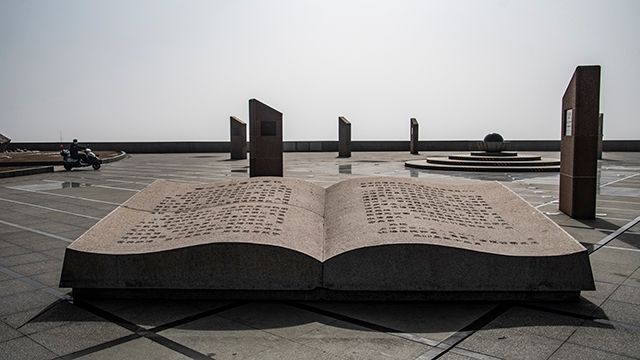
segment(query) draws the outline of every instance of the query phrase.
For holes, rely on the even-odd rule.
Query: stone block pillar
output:
[[[410,153],[413,154],[419,154],[418,150],[419,134],[419,126],[417,121],[415,118],[411,118],[410,121]]]
[[[345,117],[341,116],[338,119],[339,144],[338,145],[339,155],[337,156],[346,158],[351,156],[351,124]]]
[[[3,152],[7,150],[8,146],[11,141],[11,139],[1,134],[0,135],[0,152]]]
[[[559,209],[571,217],[581,219],[595,219],[597,183],[597,164],[598,130],[600,83],[601,66],[578,66],[573,75],[562,99],[562,109],[560,189]]]
[[[236,117],[232,116],[230,118],[230,154],[232,160],[239,160],[247,158],[247,146],[246,123]]]
[[[255,99],[249,100],[250,134],[250,177],[261,176],[283,176],[283,152],[282,113],[266,105]]]

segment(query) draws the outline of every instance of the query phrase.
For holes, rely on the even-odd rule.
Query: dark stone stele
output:
[[[250,177],[263,176],[274,176],[279,177],[283,176],[283,154],[282,113],[255,99],[249,100],[250,134]]]
[[[590,66],[578,66],[571,79],[562,100],[562,109],[560,187],[559,209],[571,217],[579,219],[594,219],[596,212],[598,129],[601,66],[596,65]]]
[[[11,139],[1,134],[0,135],[0,152],[5,152],[8,146],[11,141]]]
[[[351,124],[345,117],[341,116],[338,119],[339,142],[338,146],[339,152],[338,156],[346,158],[351,157]]]
[[[230,155],[232,160],[239,160],[247,158],[247,139],[246,130],[247,126],[246,123],[234,116],[230,116]]]
[[[411,117],[410,122],[410,153],[415,155],[419,154],[418,150],[419,134],[419,125],[416,119]]]

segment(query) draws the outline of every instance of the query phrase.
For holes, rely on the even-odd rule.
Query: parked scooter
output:
[[[95,153],[92,152],[90,148],[85,148],[83,156],[81,155],[76,158],[72,158],[71,155],[70,150],[66,149],[61,150],[60,155],[63,156],[63,165],[65,170],[69,171],[75,167],[81,167],[92,166],[94,170],[98,170],[101,166],[102,162]]]

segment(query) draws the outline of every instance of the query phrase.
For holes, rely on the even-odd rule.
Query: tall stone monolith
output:
[[[595,219],[597,180],[598,124],[599,112],[600,81],[601,67],[594,65],[592,66],[578,66],[573,75],[562,99],[562,111],[560,184],[559,209],[571,217],[581,219]]]
[[[232,160],[239,160],[247,158],[247,146],[246,123],[234,116],[230,116],[230,155]]]
[[[11,139],[1,134],[0,135],[0,152],[5,152],[8,146],[11,141]]]
[[[338,119],[338,127],[339,137],[338,142],[339,157],[351,157],[351,124],[345,117],[341,116]]]
[[[283,176],[283,152],[282,113],[270,107],[255,99],[249,100],[250,134],[250,177],[261,176]]]
[[[410,121],[410,153],[413,154],[419,154],[418,148],[419,136],[419,126],[417,121],[415,118],[411,118]]]

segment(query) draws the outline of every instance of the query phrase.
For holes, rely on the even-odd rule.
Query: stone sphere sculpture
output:
[[[490,133],[484,137],[483,141],[484,151],[491,153],[497,153],[502,151],[505,149],[505,145],[503,137],[497,133]]]

